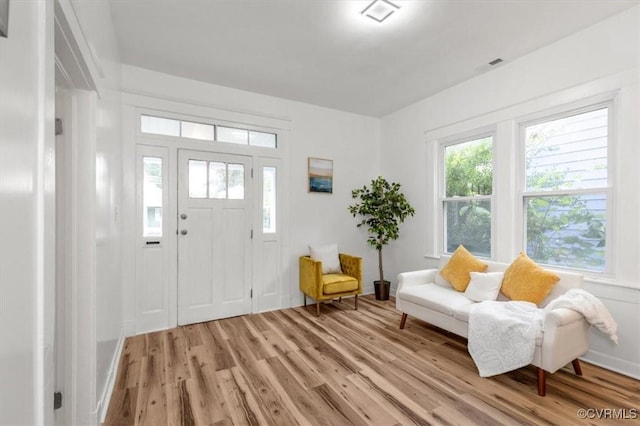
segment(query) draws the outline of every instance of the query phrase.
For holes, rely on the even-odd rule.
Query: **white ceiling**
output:
[[[370,1],[328,0],[111,0],[112,13],[123,63],[234,88],[372,116],[380,117],[479,74],[489,61],[499,57],[508,62],[639,3],[637,0],[449,0],[395,1],[402,9],[381,24],[359,14]]]

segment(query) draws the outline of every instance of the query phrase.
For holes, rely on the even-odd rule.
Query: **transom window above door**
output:
[[[176,137],[249,146],[256,147],[277,149],[277,134],[269,132],[255,130],[239,127],[232,127],[224,125],[204,123],[142,114],[140,117],[140,132],[148,134]]]
[[[239,164],[200,160],[189,160],[188,164],[189,186],[189,198],[230,199],[244,199],[245,185],[245,165]]]

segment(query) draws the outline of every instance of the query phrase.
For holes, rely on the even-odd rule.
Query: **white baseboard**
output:
[[[591,350],[581,358],[587,362],[606,369],[640,380],[640,365],[599,352]]]
[[[104,423],[115,382],[117,374],[117,370],[124,345],[125,337],[124,326],[123,326],[113,359],[112,360],[107,379],[102,395],[97,405],[97,418],[100,419],[100,424]]]

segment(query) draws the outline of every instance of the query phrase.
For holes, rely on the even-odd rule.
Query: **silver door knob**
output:
[[[186,220],[188,216],[186,216],[188,215],[184,213],[180,215],[180,217],[182,220]]]
[[[185,229],[184,229],[180,231],[181,235],[187,235],[188,231]]]

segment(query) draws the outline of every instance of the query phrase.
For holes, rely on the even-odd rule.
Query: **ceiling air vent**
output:
[[[487,72],[495,67],[505,62],[502,58],[496,58],[487,63],[484,64],[476,68],[476,72],[481,73]]]

